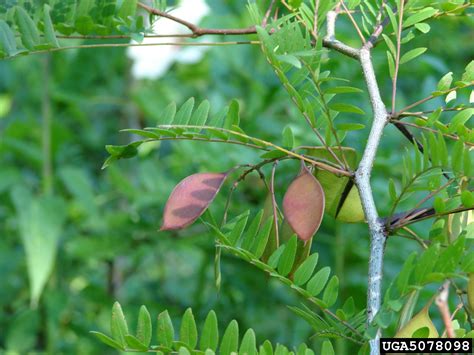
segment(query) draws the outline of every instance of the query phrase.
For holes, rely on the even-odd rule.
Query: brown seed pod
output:
[[[215,197],[227,177],[227,173],[198,173],[189,176],[182,180],[173,190],[165,205],[163,221],[160,231],[169,230],[175,230],[182,229],[191,224],[199,217],[203,214]]]
[[[286,219],[298,237],[304,241],[309,241],[319,228],[323,217],[325,206],[325,197],[324,192],[319,182],[302,162],[301,171],[297,177],[293,180],[285,194],[283,201],[283,211]]]

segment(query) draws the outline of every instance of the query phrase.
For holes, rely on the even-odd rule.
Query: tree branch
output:
[[[199,37],[205,35],[236,35],[255,34],[256,32],[255,26],[251,26],[246,28],[234,29],[218,29],[202,28],[183,19],[174,16],[167,12],[159,10],[139,2],[138,6],[142,8],[151,14],[166,18],[172,21],[180,24],[188,28],[192,33],[192,37]]]
[[[327,48],[333,49],[354,59],[359,59],[359,50],[343,43],[337,40],[335,34],[335,28],[336,20],[338,15],[338,11],[332,10],[327,12],[326,17],[326,35],[323,41],[323,46]]]
[[[371,59],[369,45],[365,45],[360,51],[360,61],[363,73],[367,86],[374,117],[371,130],[368,139],[363,155],[358,168],[355,174],[355,182],[358,188],[363,208],[370,232],[371,239],[370,248],[368,285],[367,308],[368,323],[370,324],[374,319],[380,308],[382,290],[381,289],[384,249],[386,238],[386,231],[383,223],[379,218],[370,183],[371,172],[377,151],[382,135],[384,128],[388,122],[388,114],[381,97],[373,66]],[[378,330],[375,338],[370,341],[371,355],[379,354],[379,346],[380,330]]]

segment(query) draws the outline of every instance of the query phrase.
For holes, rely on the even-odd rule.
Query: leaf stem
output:
[[[267,141],[258,138],[252,137],[242,133],[223,128],[206,126],[182,125],[160,125],[159,128],[181,128],[204,129],[211,129],[227,133],[244,138],[248,139],[252,141],[257,142],[263,145],[280,151],[288,155],[307,162],[320,168],[336,174],[340,174],[346,176],[353,176],[350,172],[332,166],[309,158],[305,156],[286,149]]]
[[[395,64],[394,77],[392,83],[392,111],[391,109],[392,115],[395,111],[396,107],[397,80],[398,74],[400,61],[401,43],[401,35],[403,22],[404,6],[404,0],[399,0],[400,4],[400,9],[398,12],[399,16],[399,20],[397,38],[397,49],[396,53]]]

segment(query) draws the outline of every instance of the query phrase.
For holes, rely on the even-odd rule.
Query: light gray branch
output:
[[[355,184],[357,185],[370,233],[370,249],[368,279],[367,308],[368,325],[372,322],[380,309],[381,304],[384,250],[386,235],[383,221],[379,218],[370,183],[370,177],[377,151],[385,126],[389,121],[389,116],[380,94],[370,54],[371,42],[367,42],[360,50],[346,45],[336,39],[335,28],[338,11],[332,10],[327,13],[326,21],[326,36],[323,42],[325,47],[332,48],[348,56],[359,60],[361,65],[368,91],[373,113],[373,122],[363,156],[355,173]],[[378,355],[380,351],[379,346],[380,330],[378,330],[375,338],[370,341],[371,355]]]
[[[373,113],[373,120],[371,129],[363,155],[358,168],[355,174],[355,182],[358,188],[362,204],[370,232],[370,249],[368,283],[367,307],[368,323],[372,322],[380,308],[382,288],[381,290],[384,248],[386,237],[384,226],[378,215],[370,183],[371,172],[377,151],[383,132],[384,127],[388,122],[388,114],[381,98],[380,93],[372,63],[369,48],[363,47],[360,51],[360,61],[363,73],[367,86]],[[379,354],[379,343],[380,331],[378,331],[376,338],[370,341],[372,355]]]
[[[323,40],[323,46],[327,48],[333,49],[350,57],[355,59],[359,59],[359,50],[348,45],[342,42],[337,40],[335,34],[335,30],[336,20],[338,15],[338,11],[332,10],[326,14],[326,35]]]

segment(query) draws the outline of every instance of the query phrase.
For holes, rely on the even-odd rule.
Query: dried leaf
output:
[[[175,187],[167,201],[164,211],[163,223],[160,231],[181,229],[191,224],[199,217],[203,214],[215,197],[227,176],[227,173],[197,173],[185,178]]]
[[[325,204],[325,198],[323,190],[319,182],[303,164],[300,173],[290,185],[283,199],[283,209],[285,217],[292,228],[299,238],[305,241],[311,239],[314,234],[318,229],[321,223],[324,212]]]

